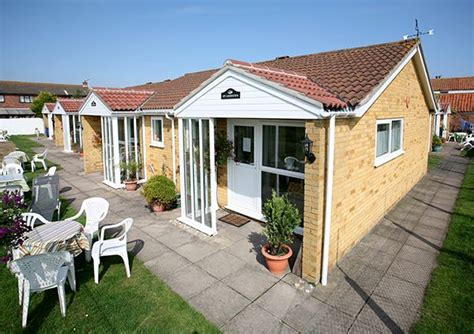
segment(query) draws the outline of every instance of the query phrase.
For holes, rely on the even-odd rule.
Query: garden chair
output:
[[[23,171],[24,172],[22,167],[21,164],[13,163],[8,163],[3,166],[2,171],[3,175],[23,175]]]
[[[108,201],[103,198],[97,197],[93,197],[87,199],[82,202],[81,207],[78,213],[74,216],[66,219],[67,220],[76,220],[84,214],[85,214],[86,218],[86,224],[85,222],[84,232],[88,239],[90,245],[92,245],[92,241],[94,237],[99,231],[99,225],[104,219],[108,213],[109,205]],[[90,250],[85,252],[87,262],[90,262],[91,258],[91,254]]]
[[[48,151],[48,149],[46,149],[43,153],[34,155],[31,161],[31,171],[34,172],[36,166],[35,165],[37,162],[42,164],[44,168],[44,170],[47,170],[47,166],[45,161]]]
[[[58,289],[61,314],[64,317],[66,313],[65,288],[65,283],[67,279],[75,292],[74,262],[73,257],[68,251],[62,251],[60,252],[48,253],[28,256],[12,261],[9,265],[11,272],[19,277],[19,287],[21,286],[19,292],[22,304],[23,304],[22,327],[26,327],[30,295],[34,292],[40,292],[54,288]]]
[[[53,167],[50,167],[48,171],[45,175],[46,176],[51,176],[55,175],[55,174],[57,167],[55,166],[51,166]]]
[[[25,221],[26,225],[32,228],[34,228],[36,223],[38,222],[42,224],[47,224],[52,222],[47,220],[39,214],[32,212],[25,212],[27,213],[22,213],[22,216]]]
[[[101,230],[100,239],[96,242],[94,244],[92,248],[92,254],[94,269],[94,280],[97,285],[99,282],[99,275],[100,257],[107,256],[120,256],[124,261],[127,277],[130,277],[130,271],[127,247],[127,234],[133,223],[133,218],[127,218],[118,224],[104,226]],[[117,228],[121,228],[119,235],[114,238],[109,239],[105,239],[105,231],[111,229],[115,229]]]
[[[47,220],[51,221],[53,217],[55,211],[57,210],[58,220],[60,216],[60,211],[61,203],[59,197],[59,175],[54,175],[52,176],[47,176],[37,177],[33,180],[32,191],[32,201],[31,212],[37,213],[44,217]]]

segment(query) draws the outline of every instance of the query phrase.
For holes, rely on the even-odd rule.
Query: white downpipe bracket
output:
[[[325,193],[326,200],[324,220],[323,252],[322,267],[321,282],[323,286],[327,285],[329,261],[329,254],[330,230],[332,214],[333,181],[334,167],[335,138],[335,127],[336,115],[332,114],[329,119],[329,131],[328,135],[327,158],[327,166],[326,189],[326,195]]]
[[[175,128],[174,117],[170,117],[168,112],[167,114],[166,112],[165,116],[167,119],[171,121],[172,129],[172,151],[173,175],[173,181],[176,185],[176,154],[175,135]]]

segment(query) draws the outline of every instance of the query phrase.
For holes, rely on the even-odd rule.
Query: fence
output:
[[[42,135],[44,132],[44,121],[40,118],[0,118],[0,130],[7,130],[9,135],[22,135],[35,134],[36,127]]]

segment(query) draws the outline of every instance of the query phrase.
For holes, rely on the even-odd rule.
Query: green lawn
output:
[[[439,155],[429,154],[428,161],[428,170],[431,170],[437,167],[440,163],[442,159]]]
[[[36,153],[33,149],[35,148],[44,147],[44,146],[36,141],[30,139],[36,136],[24,135],[12,135],[9,140],[14,143],[18,150],[25,152],[29,156],[30,160]],[[25,167],[26,168],[25,173],[26,177],[30,178],[32,176],[30,172],[31,170],[30,165],[28,162]],[[47,159],[46,160],[47,167],[56,166],[60,169],[60,165],[54,163]],[[44,176],[45,172],[40,165],[41,164],[36,164],[36,171],[41,170]]]
[[[31,296],[26,332],[55,333],[70,332],[89,333],[118,333],[139,332],[162,333],[219,333],[218,329],[192,308],[163,282],[155,276],[137,259],[130,255],[131,269],[132,274],[130,278],[126,277],[125,268],[121,259],[112,257],[103,258],[100,275],[100,284],[96,285],[93,279],[93,263],[86,263],[82,255],[75,259],[78,290],[75,294],[67,288],[66,292],[67,308],[66,318],[61,318],[58,298],[56,289]],[[21,333],[21,308],[18,303],[17,281],[0,262],[0,333]],[[18,136],[15,141],[21,150],[38,144],[23,136]],[[75,209],[63,198],[62,218],[70,217],[76,213]],[[29,181],[36,175],[44,175],[43,169],[36,173],[29,173]]]
[[[432,278],[425,295],[421,318],[414,328],[413,332],[418,333],[474,333],[474,161],[472,158],[459,194],[446,238],[438,258],[438,266],[432,274]]]

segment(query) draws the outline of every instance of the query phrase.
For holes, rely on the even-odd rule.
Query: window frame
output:
[[[0,103],[4,103],[5,101],[5,96],[1,94],[0,95]]]
[[[381,119],[376,121],[375,130],[375,139],[374,166],[377,167],[382,165],[392,160],[405,153],[403,144],[404,142],[404,118],[392,118],[390,119]],[[388,143],[388,152],[382,155],[377,157],[377,149],[378,141],[377,143],[378,126],[381,124],[389,124]],[[400,148],[397,150],[392,152],[392,134],[393,122],[397,121],[401,121],[400,134]]]
[[[20,95],[19,98],[20,103],[32,103],[33,99],[33,96],[29,95]]]
[[[150,138],[150,146],[164,148],[164,117],[158,116],[160,117],[151,117],[150,122],[151,137]],[[159,121],[157,120],[161,121],[161,134],[162,136],[161,141],[156,141],[152,138],[154,138],[154,129],[155,131],[154,121]]]

